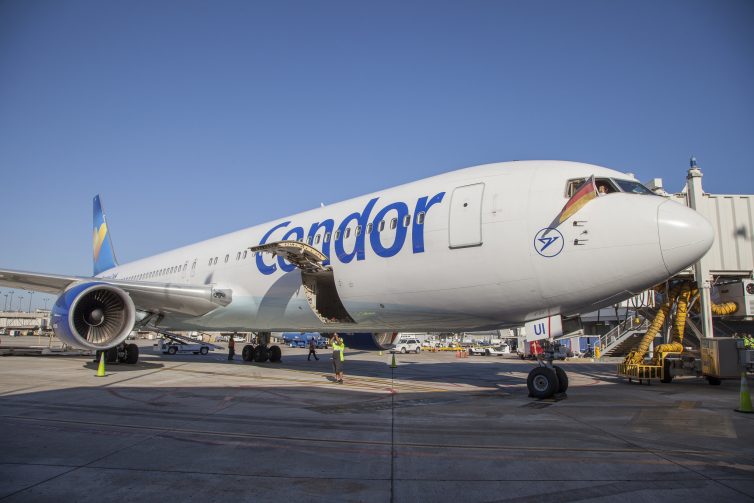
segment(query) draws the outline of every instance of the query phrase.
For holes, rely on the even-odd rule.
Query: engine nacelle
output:
[[[105,283],[94,282],[74,285],[61,294],[52,308],[51,319],[54,332],[63,342],[71,346],[84,349],[99,350],[113,347],[124,341],[133,328],[136,316],[135,307],[129,295],[121,289]]]
[[[398,332],[385,332],[381,333],[337,333],[344,341],[347,348],[362,350],[386,350],[393,344]]]

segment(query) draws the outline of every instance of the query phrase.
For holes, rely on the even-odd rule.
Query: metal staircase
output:
[[[653,309],[642,309],[637,311],[636,315],[629,318],[620,323],[604,335],[600,336],[599,343],[602,349],[601,356],[623,356],[635,348],[640,342],[642,337],[649,327],[651,321],[654,317]]]

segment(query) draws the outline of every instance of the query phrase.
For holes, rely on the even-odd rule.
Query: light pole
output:
[[[4,294],[4,306],[3,311],[6,311],[7,309],[7,305],[8,293]]]
[[[21,307],[22,301],[24,297],[23,296],[19,296],[18,301],[19,299],[18,306],[18,312],[21,312]]]
[[[12,310],[12,304],[14,292],[12,289],[10,292],[10,301],[8,305],[8,309],[11,310]]]
[[[49,300],[48,296],[43,299],[44,303],[44,309],[46,312],[47,308],[47,303]]]
[[[28,291],[29,295],[30,293],[29,302],[29,308],[28,313],[31,313],[31,309],[33,296],[34,292],[32,291]]]

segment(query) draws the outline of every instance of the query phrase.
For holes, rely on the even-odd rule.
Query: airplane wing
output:
[[[232,291],[228,289],[219,289],[211,285],[184,285],[180,284],[132,281],[87,277],[56,275],[0,269],[0,286],[15,288],[22,288],[54,294],[59,294],[73,284],[84,283],[106,283],[117,287],[128,293],[138,310],[154,313],[167,312],[192,316],[201,316],[219,307],[226,306],[232,301]]]

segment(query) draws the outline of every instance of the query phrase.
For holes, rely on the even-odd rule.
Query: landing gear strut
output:
[[[568,378],[566,372],[560,367],[553,365],[555,351],[558,349],[555,344],[545,344],[542,353],[536,356],[539,366],[531,370],[527,379],[527,387],[529,392],[529,396],[542,399],[565,393],[568,387]]]

